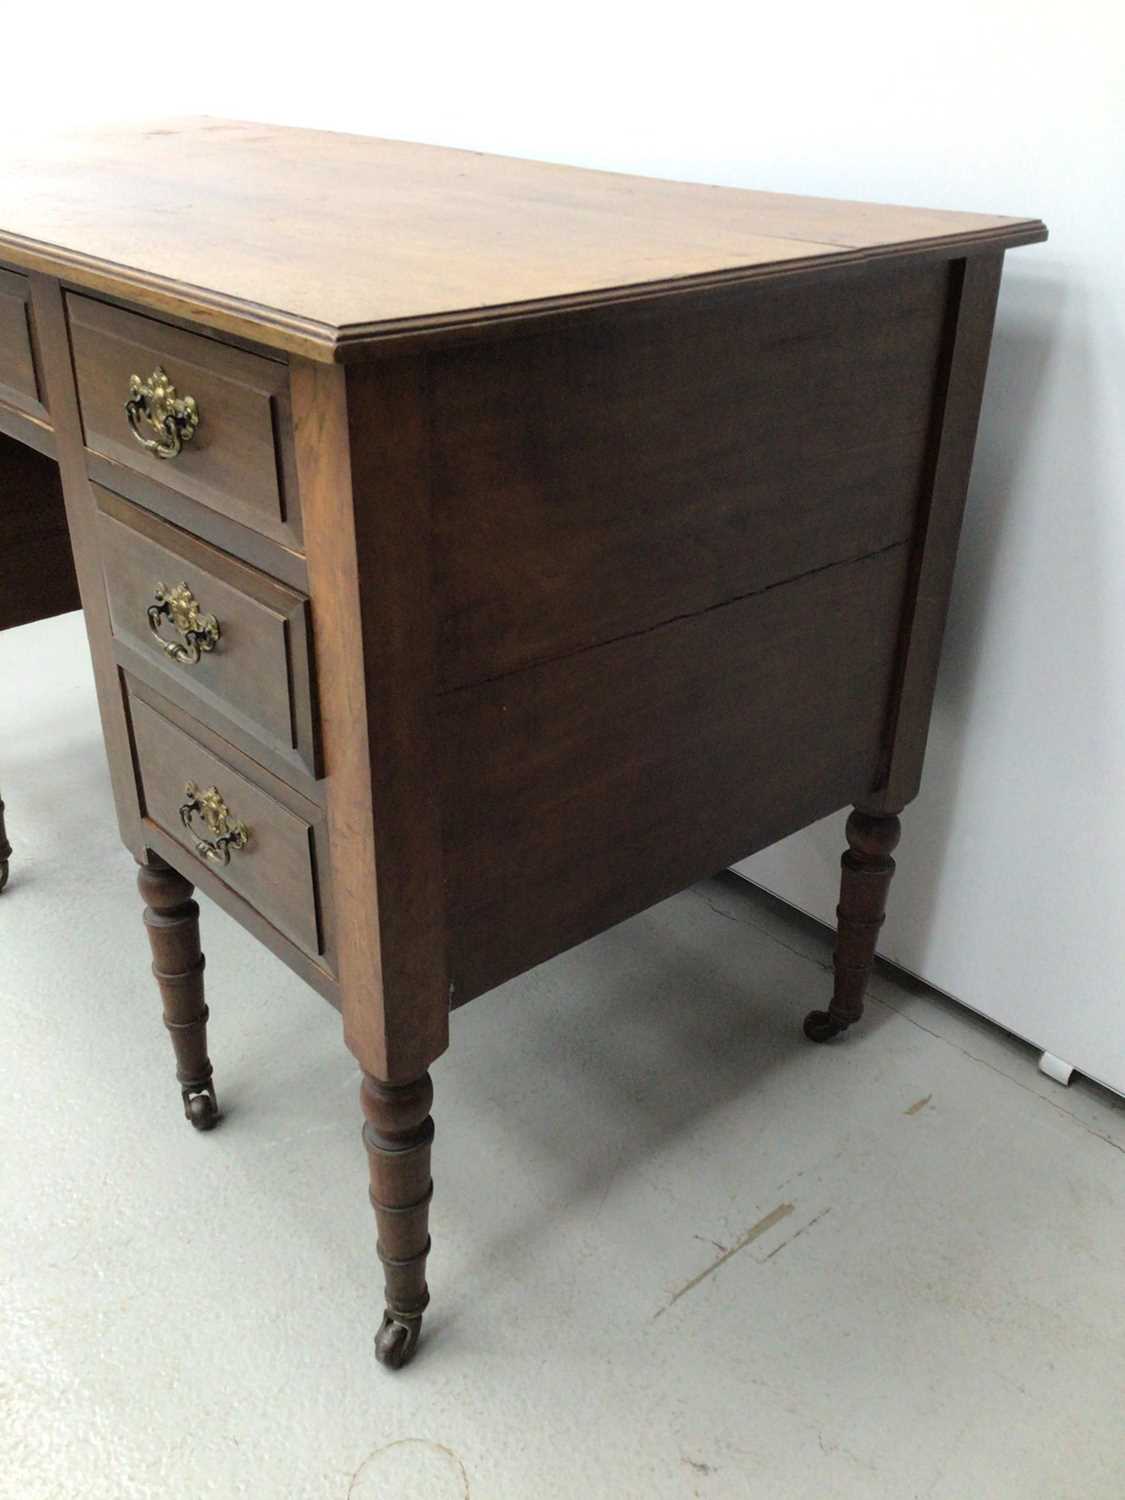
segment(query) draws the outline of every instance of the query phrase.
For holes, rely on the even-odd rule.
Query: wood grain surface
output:
[[[702,614],[440,697],[439,716],[452,1001],[456,1005],[861,796],[876,777],[909,551],[900,543],[868,558],[841,564]]]
[[[0,150],[0,247],[9,262],[62,275],[70,281],[324,360],[399,332],[623,299],[640,290],[682,289],[791,268],[939,248],[945,253],[1030,242],[1046,235],[1038,220],[824,200],[650,179],[387,140],[198,117],[67,133]]]
[[[411,356],[345,371],[298,360],[293,365],[293,389],[297,461],[307,525],[309,573],[340,957],[339,963],[345,1039],[364,1070],[386,1082],[408,1083],[448,1045],[448,989],[441,836],[435,761],[433,614],[423,363]]]
[[[886,267],[850,286],[777,283],[744,288],[720,307],[678,311],[658,320],[621,320],[438,352],[429,360],[430,442],[435,544],[435,596],[440,612],[437,676],[445,689],[481,680],[709,608],[825,565],[860,556],[911,536],[932,426],[935,374],[946,331],[949,267],[929,263]]]
[[[34,351],[30,299],[30,285],[28,277],[0,269],[0,400],[40,418],[47,417]]]
[[[914,536],[911,568],[898,655],[896,685],[886,733],[886,756],[877,805],[894,813],[914,798],[919,789],[964,508],[967,495],[1004,258],[998,255],[954,263],[948,336],[938,372],[938,411]]]
[[[189,871],[199,863],[191,833],[182,824],[178,811],[185,801],[185,787],[190,781],[204,790],[217,786],[233,818],[244,822],[250,830],[246,848],[232,852],[228,865],[204,864],[310,957],[319,958],[325,950],[318,915],[314,847],[314,824],[281,803],[244,774],[230,763],[236,757],[221,758],[134,694],[130,706],[137,766],[145,816],[181,845],[187,856],[179,861]],[[206,827],[196,818],[196,828],[205,835]]]
[[[97,485],[92,486],[98,506],[98,540],[114,639],[128,643],[150,667],[148,674],[168,695],[195,705],[200,716],[216,709],[314,778],[318,772],[316,720],[313,698],[307,598]],[[147,614],[158,582],[172,588],[186,582],[203,614],[215,614],[221,633],[217,644],[189,664],[173,660],[154,637]],[[181,639],[166,620],[158,638],[175,643]]]
[[[86,448],[168,487],[290,548],[301,548],[301,531],[291,453],[292,442],[287,370],[284,364],[88,298],[70,295],[67,302],[76,377]],[[169,461],[144,450],[131,431],[124,408],[132,373],[147,381],[157,367],[163,368],[181,397],[192,396],[198,404],[200,426],[178,455]]]
[[[127,714],[113,652],[112,638],[96,539],[96,506],[87,473],[63,292],[56,279],[36,274],[31,277],[33,320],[39,339],[47,406],[54,425],[58,467],[65,503],[66,519],[94,671],[99,708],[119,830],[124,843],[141,863],[145,857]]]

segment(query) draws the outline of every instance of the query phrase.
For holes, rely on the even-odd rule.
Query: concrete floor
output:
[[[833,1048],[804,1043],[800,1017],[829,990],[827,938],[817,927],[733,880],[706,882],[457,1013],[450,1053],[436,1065],[433,1302],[419,1359],[396,1377],[377,1368],[370,1349],[380,1303],[355,1081],[335,1014],[208,902],[204,909],[213,1056],[226,1120],[211,1136],[196,1136],[182,1120],[127,857],[117,846],[80,623],[71,617],[0,636],[1,779],[16,856],[0,909],[0,1195],[0,1495],[17,1500],[254,1496],[254,1500],[651,1500],[728,1497],[893,1500],[1120,1500],[1125,1493],[1125,1114],[1120,1101],[1079,1081],[1067,1091],[1038,1074],[1030,1050],[918,985],[878,972],[864,1026]]]

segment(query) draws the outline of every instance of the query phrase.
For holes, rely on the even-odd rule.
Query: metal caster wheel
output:
[[[217,1104],[213,1091],[184,1095],[185,1116],[196,1130],[204,1131],[212,1129],[218,1121],[219,1115]]]
[[[838,1021],[827,1011],[814,1010],[807,1015],[803,1024],[804,1034],[808,1040],[818,1043],[823,1043],[843,1033],[848,1029],[847,1025]]]
[[[412,1358],[419,1340],[422,1320],[420,1316],[413,1318],[402,1317],[386,1312],[380,1329],[375,1338],[375,1353],[377,1361],[386,1368],[394,1370],[402,1367]]]

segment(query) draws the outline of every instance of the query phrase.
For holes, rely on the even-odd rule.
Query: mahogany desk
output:
[[[432,1090],[427,1068],[447,1046],[449,1010],[654,902],[849,803],[833,998],[804,1025],[821,1042],[858,1020],[905,805],[917,790],[1004,251],[1046,237],[1039,221],[874,206],[652,181],[362,138],[200,119],[44,142],[0,171],[0,405],[15,436],[52,429],[75,549],[122,837],[140,862],[146,921],[188,1119],[205,1129],[218,1117],[206,1046],[197,884],[342,1011],[344,1038],[357,1059],[387,1304],[376,1353],[394,1367],[414,1352],[426,1301]]]

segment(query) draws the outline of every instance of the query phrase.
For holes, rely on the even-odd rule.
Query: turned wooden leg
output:
[[[144,919],[153,954],[153,971],[161,992],[165,1022],[172,1039],[186,1117],[197,1130],[212,1129],[219,1116],[206,1044],[207,1007],[204,1000],[203,972],[205,960],[200,948],[198,904],[192,899],[194,886],[161,860],[155,859],[140,868],[137,884],[146,903]]]
[[[430,1112],[434,1090],[428,1072],[409,1084],[392,1087],[364,1073],[361,1085],[361,1101],[365,1117],[363,1139],[369,1155],[370,1195],[377,1222],[377,1252],[384,1268],[386,1305],[382,1325],[374,1341],[377,1360],[388,1368],[398,1369],[412,1357],[419,1339],[423,1313],[429,1301],[425,1267],[429,1250],[428,1215],[433,1186],[430,1171],[430,1150],[434,1132]]]
[[[9,862],[12,851],[6,836],[4,820],[4,803],[0,798],[0,892],[2,892],[7,883],[9,871]]]
[[[841,887],[834,961],[835,989],[827,1011],[813,1010],[804,1021],[805,1036],[820,1043],[842,1033],[862,1016],[864,996],[885,914],[887,895],[896,864],[891,856],[900,838],[900,821],[896,815],[868,813],[856,808],[848,818],[846,830],[849,847],[841,859]]]

